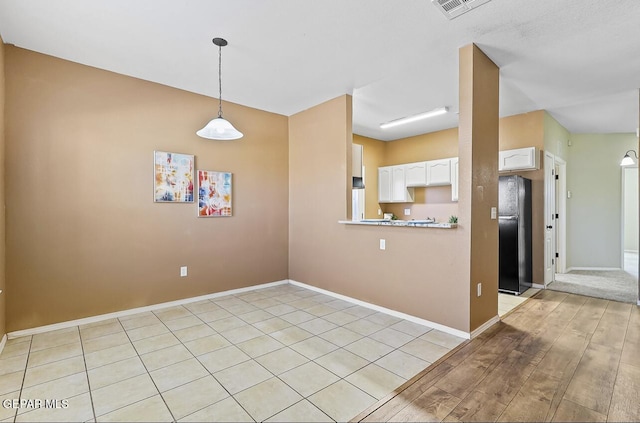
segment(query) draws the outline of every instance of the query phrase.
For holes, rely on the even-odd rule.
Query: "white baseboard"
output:
[[[619,267],[571,267],[567,268],[566,273],[570,273],[569,272],[574,270],[589,271],[610,271],[623,270]]]
[[[5,334],[0,341],[0,355],[1,355],[6,344],[8,338],[7,334]]]
[[[237,294],[285,284],[289,283],[288,279],[279,281],[272,282],[248,287],[219,292],[210,294],[146,306],[121,311],[99,315],[63,322],[12,332],[8,333],[5,337],[10,339],[42,333],[60,329],[65,329],[71,327],[93,323],[115,318],[123,317],[144,312],[182,305],[229,295]]]
[[[479,327],[473,331],[471,332],[470,337],[472,339],[476,337],[488,329],[492,326],[500,321],[500,317],[497,315],[492,318]]]
[[[532,283],[532,288],[539,289],[545,289],[546,287],[546,286],[542,284]]]
[[[403,319],[434,329],[465,339],[470,339],[470,334],[466,332],[410,315],[390,309],[369,303],[327,290],[293,280],[288,280],[291,284],[311,290],[346,301],[396,317]]]
[[[157,310],[235,294],[281,285],[288,283],[314,291],[399,318],[403,319],[465,339],[470,339],[478,335],[500,320],[498,316],[493,318],[471,333],[466,332],[397,311],[362,301],[357,299],[292,280],[282,280],[274,282],[220,292],[141,307],[58,323],[12,332],[5,335],[0,343],[0,352],[7,340],[41,333],[83,325],[136,314],[144,312]]]

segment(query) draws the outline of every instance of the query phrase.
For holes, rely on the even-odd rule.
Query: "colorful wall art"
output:
[[[228,172],[222,172],[198,170],[198,188],[199,206],[198,217],[232,216],[232,174]]]
[[[154,153],[154,202],[169,202],[186,203],[194,201],[194,156],[190,155],[175,153],[156,151]]]

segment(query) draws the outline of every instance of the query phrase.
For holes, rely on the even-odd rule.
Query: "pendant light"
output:
[[[231,123],[223,118],[222,111],[221,63],[221,48],[228,44],[226,40],[221,38],[213,38],[213,44],[218,46],[219,52],[219,73],[219,103],[218,116],[210,121],[205,127],[196,132],[197,135],[203,138],[217,140],[235,140],[243,137],[243,134],[233,127]]]

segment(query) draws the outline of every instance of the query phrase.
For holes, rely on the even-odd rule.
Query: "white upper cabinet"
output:
[[[538,150],[534,147],[523,148],[500,151],[499,154],[499,163],[498,170],[502,172],[524,170],[535,170],[540,168],[539,157]]]
[[[451,185],[450,169],[450,159],[443,159],[405,164],[405,178],[407,187],[422,187],[430,186]]]
[[[451,180],[450,159],[443,159],[439,160],[434,160],[426,162],[426,185],[428,186],[451,185]]]
[[[426,170],[427,162],[419,162],[415,163],[410,163],[405,165],[405,178],[407,187],[419,187],[427,185],[427,175]]]
[[[378,167],[378,190],[379,197],[378,201],[381,203],[398,202],[400,203],[413,202],[413,188],[407,188],[405,178],[405,165],[399,165],[397,166]]]

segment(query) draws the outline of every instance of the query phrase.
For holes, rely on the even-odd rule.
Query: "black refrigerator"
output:
[[[532,286],[532,211],[531,180],[516,175],[499,177],[499,287],[499,291],[519,295]]]

